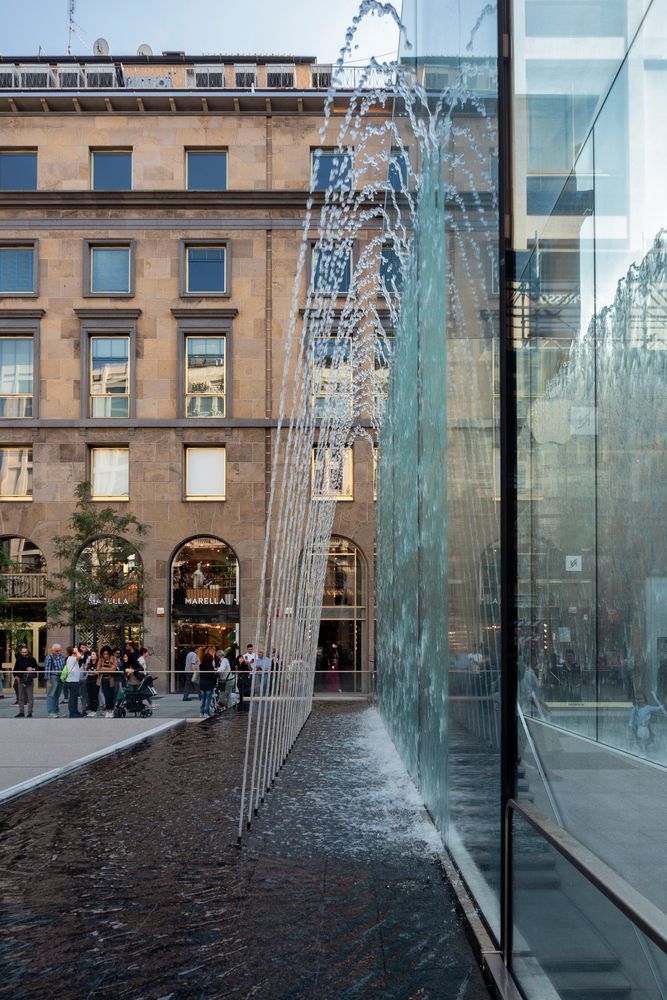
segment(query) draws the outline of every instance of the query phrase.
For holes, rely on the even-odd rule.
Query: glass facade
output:
[[[429,103],[418,153],[419,203],[379,449],[377,655],[379,708],[497,948],[525,997],[664,997],[667,993],[667,905],[661,859],[667,749],[667,545],[664,532],[667,467],[667,326],[663,293],[667,264],[667,204],[664,195],[667,0],[507,0],[496,7],[472,0],[464,4],[404,2],[405,62],[428,91],[445,88],[441,101]],[[503,27],[513,33],[496,92],[496,46]]]

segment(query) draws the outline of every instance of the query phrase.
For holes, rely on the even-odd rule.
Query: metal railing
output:
[[[3,591],[6,598],[10,600],[29,600],[34,599],[43,600],[46,596],[46,573],[2,573],[0,577],[0,587]]]

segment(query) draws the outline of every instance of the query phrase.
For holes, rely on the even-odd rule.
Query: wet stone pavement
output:
[[[239,790],[247,718],[233,714],[195,726],[183,726],[98,762],[0,808],[0,997],[22,998],[164,1000],[182,998],[264,998],[268,1000],[380,998],[391,1000],[487,1000],[488,996],[435,857],[438,842],[375,711],[357,703],[319,703],[239,851],[236,846]]]

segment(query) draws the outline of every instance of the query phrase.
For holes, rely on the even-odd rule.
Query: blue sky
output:
[[[76,31],[72,44],[73,54],[91,54],[94,40],[101,36],[108,40],[112,55],[126,55],[135,53],[139,44],[148,43],[156,55],[165,50],[181,50],[189,54],[216,53],[238,54],[273,53],[316,56],[322,62],[334,61],[344,40],[345,31],[358,9],[358,0],[201,0],[76,0]],[[0,31],[0,55],[37,55],[39,47],[49,56],[65,54],[68,40],[68,0],[25,0],[12,6],[11,16],[3,16]],[[358,38],[359,47],[352,55],[352,60],[364,61],[372,54],[384,58],[397,47],[397,31],[388,18],[369,17]],[[1,7],[10,0],[0,0]],[[400,10],[400,0],[395,5]]]

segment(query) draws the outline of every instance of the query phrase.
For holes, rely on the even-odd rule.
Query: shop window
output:
[[[6,447],[0,448],[0,500],[27,500],[32,499],[33,488],[32,483],[33,454],[32,447]]]
[[[90,451],[90,469],[91,495],[94,500],[129,500],[129,447],[92,447]]]
[[[37,151],[11,150],[0,151],[0,190],[6,191],[23,190],[37,190]]]
[[[312,453],[312,494],[315,499],[353,500],[353,449],[350,447],[339,450],[314,446]]]
[[[37,271],[36,262],[36,244],[32,242],[23,244],[13,244],[0,245],[0,296],[33,296],[37,295],[36,280]]]
[[[33,416],[33,353],[34,345],[32,336],[0,336],[0,418],[28,418]]]
[[[132,152],[128,150],[91,150],[91,188],[98,191],[107,190],[132,190]]]
[[[220,150],[188,150],[186,154],[186,185],[188,190],[217,190],[221,191],[227,189],[227,152]]]
[[[226,455],[224,447],[201,447],[185,447],[185,499],[190,500],[224,500],[226,483]]]

